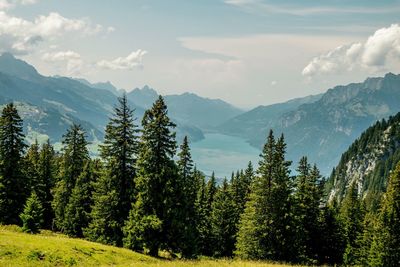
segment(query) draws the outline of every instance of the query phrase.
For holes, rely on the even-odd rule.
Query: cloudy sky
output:
[[[45,75],[61,75],[85,78],[93,82],[109,80],[118,87],[129,90],[147,84],[163,94],[172,94],[190,91],[206,97],[221,98],[241,107],[247,108],[279,102],[296,97],[319,93],[335,85],[361,81],[370,76],[379,76],[390,71],[400,73],[400,1],[322,0],[149,0],[117,1],[105,0],[0,0],[0,52],[8,51],[29,62]]]

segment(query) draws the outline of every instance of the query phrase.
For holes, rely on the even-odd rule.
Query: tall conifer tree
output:
[[[27,179],[23,176],[22,169],[22,157],[25,147],[23,129],[23,122],[19,115],[15,106],[11,102],[3,108],[0,119],[0,223],[11,224],[20,224],[19,214],[21,213],[29,190],[25,185],[29,185]]]
[[[96,184],[95,188],[98,192],[94,195],[94,204],[91,223],[89,227],[86,231],[88,238],[110,244],[122,245],[122,229],[124,222],[127,218],[134,198],[134,182],[136,174],[135,168],[138,151],[138,127],[135,123],[136,119],[133,114],[133,110],[129,108],[125,93],[122,97],[118,98],[118,104],[114,109],[114,113],[106,128],[105,138],[104,143],[101,147],[101,157],[105,163],[106,170]],[[107,218],[106,222],[103,218]],[[110,196],[103,196],[107,194]],[[110,236],[103,236],[106,234]]]
[[[298,261],[305,263],[311,263],[316,260],[316,258],[318,247],[317,240],[320,228],[318,222],[320,212],[319,207],[322,194],[320,190],[319,182],[320,176],[319,171],[316,166],[311,167],[306,157],[301,157],[298,168],[297,167],[298,174],[296,178],[296,187],[294,195],[295,202],[294,209],[294,218],[296,226],[296,248],[298,252]]]
[[[43,210],[43,221],[44,219],[43,227],[48,228],[52,228],[52,221],[54,217],[54,213],[51,204],[53,197],[51,191],[55,183],[55,175],[56,169],[55,162],[56,158],[54,150],[48,139],[47,142],[42,145],[39,155],[38,168],[38,176],[39,178],[38,183],[36,186],[36,191],[39,199],[42,204]]]
[[[349,265],[354,265],[358,259],[357,258],[358,250],[360,249],[358,241],[359,237],[362,235],[363,229],[364,212],[363,208],[362,203],[358,195],[357,185],[354,181],[350,186],[348,191],[342,203],[340,211],[340,217],[342,222],[345,240],[346,244],[343,258],[344,264]]]
[[[72,190],[70,198],[68,203],[65,209],[65,215],[64,232],[71,236],[79,237],[83,237],[83,233],[84,229],[88,227],[90,216],[92,201],[93,183],[97,180],[98,170],[95,169],[98,168],[98,162],[87,161],[82,172],[78,177]]]
[[[214,241],[213,248],[214,252],[214,256],[221,257],[231,257],[235,246],[237,226],[236,225],[235,210],[236,206],[235,205],[234,200],[230,186],[225,178],[223,184],[216,193],[212,206],[211,218],[212,234]]]
[[[63,231],[66,224],[65,209],[69,203],[71,194],[78,178],[83,170],[86,163],[89,159],[89,153],[87,147],[86,135],[85,132],[80,125],[73,124],[64,136],[62,143],[63,143],[61,164],[58,175],[59,179],[56,184],[54,190],[54,198],[52,203],[55,214],[55,225],[58,229]]]
[[[197,249],[198,236],[196,224],[196,202],[198,186],[193,168],[193,161],[191,156],[189,144],[187,136],[185,136],[181,145],[178,155],[179,158],[177,163],[178,167],[179,181],[180,181],[179,185],[180,189],[177,193],[181,200],[181,208],[178,208],[180,212],[179,221],[181,225],[180,229],[180,236],[182,237],[180,241],[179,248],[181,251],[184,258],[194,258],[198,252]]]
[[[258,172],[259,176],[254,179],[251,189],[251,193],[244,212],[242,216],[239,228],[236,254],[242,258],[255,259],[288,260],[293,252],[291,249],[291,241],[290,206],[290,200],[291,191],[289,173],[289,168],[290,162],[285,160],[285,144],[283,136],[276,142],[272,131],[270,131],[262,152]]]
[[[130,248],[138,250],[142,250],[144,245],[151,255],[157,255],[160,248],[170,249],[174,249],[176,240],[170,234],[176,232],[172,223],[176,217],[176,203],[174,197],[178,187],[176,179],[177,173],[177,168],[173,159],[176,149],[175,133],[171,131],[176,125],[169,119],[167,112],[167,108],[161,95],[151,109],[145,112],[142,122],[143,129],[141,139],[141,143],[138,161],[138,173],[136,181],[137,191],[135,202],[130,213],[124,229],[125,236],[124,243]],[[144,228],[146,231],[135,231],[139,228]],[[152,240],[148,239],[152,236]]]
[[[398,266],[400,261],[400,231],[399,233],[400,225],[400,164],[399,162],[390,176],[386,194],[384,196],[383,204],[374,238],[371,249],[369,261],[368,261],[371,266]]]

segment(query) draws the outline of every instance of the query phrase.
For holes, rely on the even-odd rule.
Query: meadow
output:
[[[127,249],[104,245],[75,238],[70,238],[65,235],[51,232],[52,231],[43,231],[39,234],[31,234],[23,233],[19,227],[15,226],[0,226],[0,266],[105,266],[135,266],[140,267],[145,266],[156,267],[160,266],[173,267],[187,266],[206,267],[228,266],[245,267],[283,267],[289,265],[285,265],[263,262],[257,262],[223,259],[219,260],[207,259],[194,260],[190,261],[186,260],[155,258],[135,252]]]

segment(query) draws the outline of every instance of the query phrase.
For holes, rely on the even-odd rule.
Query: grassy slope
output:
[[[268,267],[266,266],[281,267],[285,267],[283,265],[269,264],[270,263],[218,260],[181,261],[177,260],[172,261],[157,259],[125,249],[113,247],[91,242],[85,240],[69,238],[63,235],[45,231],[38,235],[33,235],[22,233],[18,227],[12,226],[0,226],[0,266],[138,266],[164,266],[168,267],[193,266],[209,266],[213,267],[222,266]]]

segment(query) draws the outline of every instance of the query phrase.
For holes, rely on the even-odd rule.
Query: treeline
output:
[[[44,228],[60,231],[68,235],[117,246],[122,246],[155,256],[162,250],[183,258],[195,258],[201,255],[216,257],[237,257],[245,259],[268,260],[308,264],[341,264],[352,265],[395,266],[399,263],[400,247],[399,218],[400,206],[400,166],[391,175],[389,186],[379,213],[366,212],[354,184],[341,205],[327,205],[324,199],[324,180],[316,167],[309,164],[306,157],[301,158],[298,164],[296,177],[289,174],[291,163],[285,159],[286,145],[283,136],[276,138],[271,130],[268,136],[256,171],[250,162],[246,169],[234,173],[230,179],[217,184],[214,174],[209,178],[196,169],[191,157],[188,139],[184,138],[178,149],[173,130],[175,126],[168,116],[165,102],[161,96],[144,115],[139,129],[132,109],[128,108],[126,96],[120,98],[106,129],[104,142],[101,146],[99,159],[90,159],[85,132],[79,125],[72,125],[63,138],[63,149],[57,154],[49,142],[40,146],[35,143],[28,148],[24,142],[23,123],[13,104],[9,104],[3,109],[0,120],[0,223],[5,224],[20,224],[25,231],[35,233]]]

